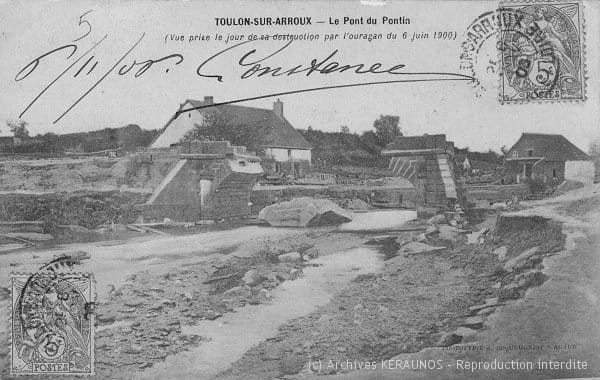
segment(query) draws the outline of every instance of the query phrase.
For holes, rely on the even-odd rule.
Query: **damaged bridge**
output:
[[[407,136],[397,138],[394,142],[387,145],[386,149],[381,152],[384,157],[391,157],[389,168],[394,174],[409,180],[415,188],[417,195],[417,203],[424,205],[446,205],[463,201],[466,194],[466,187],[463,181],[456,177],[454,169],[454,143],[446,140],[446,135],[439,135]]]
[[[193,222],[204,219],[217,219],[235,217],[244,217],[250,215],[251,208],[250,197],[252,189],[259,176],[263,173],[259,157],[246,151],[245,147],[233,146],[227,141],[207,142],[194,141],[186,144],[180,148],[179,160],[167,175],[142,207],[144,218],[161,219],[167,217],[177,221]]]

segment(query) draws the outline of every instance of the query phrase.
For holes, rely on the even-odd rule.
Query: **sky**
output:
[[[30,105],[21,118],[29,123],[30,133],[68,133],[137,124],[146,129],[162,128],[184,100],[212,96],[219,102],[311,88],[413,78],[459,78],[455,75],[408,75],[340,73],[240,78],[251,66],[241,66],[239,60],[254,49],[245,62],[262,60],[257,64],[288,69],[298,66],[308,67],[313,59],[322,60],[336,51],[330,60],[345,64],[381,64],[381,69],[403,64],[402,72],[430,72],[469,75],[461,66],[462,45],[467,27],[482,14],[495,8],[496,2],[425,1],[420,3],[395,1],[382,6],[369,6],[356,1],[341,1],[336,3],[299,1],[280,2],[266,1],[190,1],[105,1],[101,3],[78,1],[60,1],[0,2],[0,84],[0,121],[15,119]],[[284,103],[284,115],[295,127],[337,131],[345,124],[355,134],[372,129],[373,121],[381,114],[399,115],[404,135],[444,133],[456,146],[484,150],[513,145],[522,132],[563,134],[582,149],[587,149],[589,142],[600,138],[600,77],[599,38],[600,2],[585,2],[585,61],[587,65],[586,102],[540,104],[500,104],[498,100],[498,72],[482,63],[496,57],[495,41],[490,39],[481,46],[474,75],[482,84],[477,87],[468,81],[438,81],[384,84],[279,95],[238,104],[269,109],[278,98]],[[243,17],[310,17],[312,25],[284,26],[217,26],[215,18],[237,19]],[[319,35],[318,41],[295,41],[285,48],[286,41],[255,41],[232,47],[235,43],[247,41],[249,34],[268,35],[288,33]],[[372,41],[344,39],[344,34],[381,33],[384,39]],[[177,56],[156,62],[136,79],[135,74],[146,60],[158,60],[177,53],[184,59],[179,65]],[[365,22],[370,16],[379,22],[375,25],[344,25],[344,17],[361,18]],[[410,25],[381,25],[383,16],[410,18]],[[435,31],[450,31],[451,39],[433,39]],[[197,75],[198,66],[208,60],[199,72],[206,75],[222,75],[222,80]],[[35,61],[37,57],[69,44],[77,46],[64,48]],[[427,33],[429,38],[410,41],[415,34]],[[190,36],[210,36],[210,42],[199,38],[189,42]],[[0,135],[9,135],[8,128],[1,123]],[[234,36],[235,42],[225,42],[229,35]],[[396,34],[396,39],[387,39],[388,33]],[[216,33],[223,35],[223,40],[215,40]],[[333,41],[323,39],[337,35]]]

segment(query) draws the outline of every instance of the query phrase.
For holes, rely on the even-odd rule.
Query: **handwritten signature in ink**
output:
[[[252,97],[233,99],[219,103],[179,110],[175,116],[197,109],[297,93],[386,84],[420,82],[465,81],[474,81],[473,77],[461,74],[448,72],[406,72],[404,63],[388,66],[378,62],[369,65],[362,63],[341,63],[335,60],[339,51],[336,49],[323,59],[314,58],[307,64],[293,64],[288,68],[268,63],[276,56],[281,56],[293,41],[289,41],[285,45],[262,57],[257,57],[257,50],[253,48],[247,51],[243,50],[237,62],[242,71],[239,78],[243,80],[268,76],[272,78],[296,76],[309,77],[344,73],[394,76],[399,79],[390,79],[353,83],[342,83],[337,85],[296,89],[275,93],[262,94]],[[27,79],[47,57],[57,54],[67,54],[66,60],[73,60],[38,93],[19,115],[20,118],[57,82],[68,74],[75,78],[88,76],[95,72],[100,61],[93,53],[108,37],[107,33],[80,54],[76,55],[80,49],[78,42],[89,39],[92,32],[92,25],[87,17],[92,11],[88,10],[79,17],[78,26],[85,28],[84,33],[69,43],[44,53],[27,63],[14,77],[17,82]],[[184,56],[179,53],[173,53],[157,58],[139,60],[128,58],[146,37],[144,32],[129,49],[78,98],[52,122],[56,124],[85,98],[107,77],[116,71],[116,75],[125,76],[134,71],[133,78],[140,78],[155,65],[162,63],[165,73],[184,61]],[[197,66],[196,73],[198,77],[213,79],[223,83],[224,73],[209,72],[210,66],[219,67],[219,59],[231,59],[230,54],[237,52],[248,44],[255,42],[249,40],[238,43],[218,52],[202,62]]]

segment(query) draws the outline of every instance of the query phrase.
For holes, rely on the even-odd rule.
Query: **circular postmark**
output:
[[[498,78],[498,57],[497,44],[498,24],[497,11],[490,11],[482,14],[469,25],[464,34],[464,40],[461,45],[462,51],[460,57],[460,69],[475,78],[473,85],[477,97],[481,97],[486,91],[497,88]]]
[[[499,87],[500,101],[505,102],[531,100],[583,99],[583,79],[581,29],[578,23],[580,12],[578,4],[516,3],[482,14],[467,27],[462,45],[460,68],[475,78],[474,84],[476,96],[480,96],[489,89]]]
[[[582,85],[580,77],[581,47],[578,29],[572,19],[578,8],[568,7],[559,8],[547,3],[538,4],[534,3],[500,8],[500,23],[499,50],[501,58],[501,101],[536,100],[570,98],[582,96]]]

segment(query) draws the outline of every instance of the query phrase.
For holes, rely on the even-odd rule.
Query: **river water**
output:
[[[363,246],[330,254],[311,261],[316,267],[306,267],[301,278],[283,283],[272,292],[272,298],[268,303],[246,306],[215,320],[202,320],[197,324],[185,327],[184,332],[199,335],[210,340],[189,351],[175,355],[140,374],[138,378],[155,379],[174,377],[181,379],[208,379],[228,368],[252,347],[264,340],[276,336],[279,327],[288,321],[306,315],[327,304],[336,293],[359,275],[378,272],[382,268],[383,258],[376,248]],[[387,210],[382,211],[354,214],[352,222],[340,226],[339,230],[348,231],[387,230],[397,228],[416,217],[415,211],[397,211]]]

